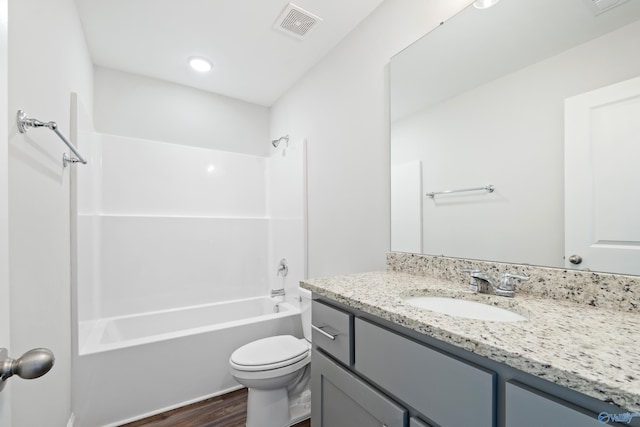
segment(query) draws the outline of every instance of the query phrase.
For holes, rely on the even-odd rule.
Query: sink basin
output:
[[[410,305],[427,310],[456,317],[480,320],[502,322],[512,322],[529,320],[527,318],[513,311],[503,308],[475,301],[457,298],[432,296],[410,296],[402,298],[404,302]]]

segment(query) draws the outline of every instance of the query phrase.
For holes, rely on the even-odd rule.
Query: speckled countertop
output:
[[[521,291],[513,298],[471,293],[466,282],[392,271],[304,280],[301,286],[320,295],[418,332],[422,333],[509,366],[634,412],[640,412],[640,313],[616,310],[610,307],[594,306],[565,299],[554,299]],[[493,322],[454,317],[416,308],[402,301],[402,297],[411,295],[460,296],[508,308],[528,317],[529,321],[513,322]]]

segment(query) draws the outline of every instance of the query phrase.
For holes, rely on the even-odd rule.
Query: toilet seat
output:
[[[309,343],[302,339],[302,340],[289,335],[281,335],[257,340],[243,346],[234,351],[229,360],[232,368],[239,371],[250,372],[267,371],[282,368],[296,363],[308,358],[310,349]]]

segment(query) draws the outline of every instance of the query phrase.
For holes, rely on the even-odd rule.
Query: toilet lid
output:
[[[301,340],[290,335],[276,336],[270,337],[254,341],[239,348],[231,355],[230,360],[235,367],[248,370],[265,369],[273,369],[293,363],[303,359],[308,355],[309,347],[305,340]]]

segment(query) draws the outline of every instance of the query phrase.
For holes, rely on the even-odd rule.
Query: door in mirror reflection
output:
[[[567,267],[577,267],[570,259],[571,255],[578,255],[582,260],[578,267],[596,271],[614,271],[626,274],[640,274],[640,175],[638,165],[640,154],[640,77],[568,98],[565,103],[565,256]]]

